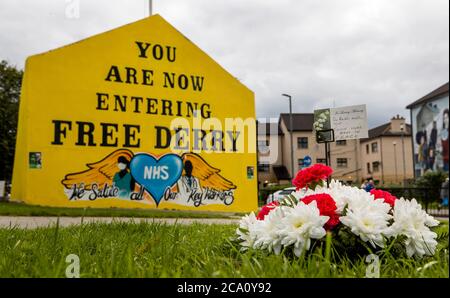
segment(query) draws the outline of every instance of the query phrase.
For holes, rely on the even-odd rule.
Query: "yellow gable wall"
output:
[[[193,116],[188,110],[187,103],[202,105],[204,114],[220,119],[221,124],[225,126],[224,118],[255,118],[254,94],[168,23],[159,14],[52,51],[29,57],[26,62],[20,106],[13,184],[12,199],[32,204],[75,207],[103,207],[107,206],[149,208],[157,207],[148,190],[144,192],[143,200],[135,201],[124,198],[73,199],[68,200],[73,191],[62,184],[67,175],[89,170],[88,164],[96,163],[106,158],[116,150],[129,149],[133,154],[146,153],[157,159],[164,154],[175,153],[181,157],[193,149],[194,137],[191,129],[189,150],[172,150],[168,148],[157,148],[156,126],[170,128],[171,122],[178,114],[187,119],[190,125],[194,123]],[[219,191],[216,200],[204,200],[205,205],[195,207],[189,199],[180,204],[175,200],[160,199],[158,208],[233,211],[248,211],[257,209],[256,152],[225,153],[196,151],[207,165],[202,174],[209,174],[198,178],[201,186],[223,188],[224,179],[234,185],[235,189]],[[89,122],[94,127],[92,143],[96,146],[89,146],[89,135],[79,138],[79,129],[91,129],[76,122]],[[29,159],[30,152],[41,153],[42,168],[30,168]],[[172,89],[164,71],[171,78],[184,74],[180,86],[175,78],[175,85]],[[223,127],[225,150],[232,151],[231,139]],[[248,134],[256,135],[254,128],[242,130],[238,138],[247,139]],[[233,197],[232,204],[226,206],[219,198],[221,194]],[[108,171],[118,171],[116,155]],[[140,56],[146,43],[150,44],[146,58]],[[114,95],[127,96],[125,100],[116,103]],[[167,47],[176,51],[169,62]],[[254,175],[248,176],[247,167],[253,167]],[[161,45],[154,50],[159,61],[152,54],[154,45]],[[192,80],[197,80],[197,90],[193,89]],[[134,126],[128,129],[128,139],[124,124]],[[125,111],[121,111],[119,103],[125,103]],[[169,187],[176,193],[177,189],[175,183]],[[251,146],[253,141],[246,140],[244,145]],[[127,66],[131,74],[127,83]],[[143,99],[131,101],[132,96]],[[105,128],[100,123],[112,124]],[[85,179],[89,183],[91,172]],[[111,134],[105,137],[104,129]],[[103,170],[99,169],[97,175],[101,175]],[[122,82],[117,82],[119,74]],[[172,116],[162,114],[172,112]],[[200,167],[196,166],[197,176]],[[207,116],[199,119],[203,122]],[[140,49],[136,42],[141,42]],[[167,105],[170,100],[171,110]],[[208,180],[208,175],[215,176]],[[139,146],[133,147],[139,141]]]

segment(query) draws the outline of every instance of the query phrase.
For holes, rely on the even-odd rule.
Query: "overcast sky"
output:
[[[257,117],[278,117],[280,112],[288,112],[288,101],[280,95],[286,93],[293,95],[293,112],[310,112],[319,108],[367,103],[370,127],[385,123],[395,114],[403,115],[409,121],[409,111],[405,109],[406,105],[430,92],[449,80],[449,0],[162,0],[153,0],[153,12],[161,15],[243,83],[255,92]],[[148,15],[148,0],[0,0],[0,59],[5,59],[21,68],[27,56],[46,51],[143,18]]]

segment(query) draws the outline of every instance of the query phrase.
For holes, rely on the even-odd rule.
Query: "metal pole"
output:
[[[153,13],[152,4],[153,1],[151,0],[149,0],[149,16],[152,16]]]
[[[289,118],[290,132],[290,136],[291,154],[291,178],[295,177],[294,176],[294,154],[293,135],[293,124],[292,109],[292,105],[291,96],[287,94],[282,94],[282,96],[288,97],[289,101]]]
[[[329,149],[330,147],[329,142],[325,142],[325,148],[326,164],[327,166],[331,166],[330,149]],[[330,179],[330,177],[327,177],[326,183],[327,181],[327,187],[329,187]]]
[[[293,134],[293,121],[292,110],[292,106],[291,97],[289,97],[289,101],[290,119],[290,127],[291,129],[290,134],[291,152],[291,165],[292,177],[294,177],[294,153]]]
[[[356,179],[356,183],[359,184],[360,182],[359,164],[359,153],[358,149],[360,148],[360,141],[361,140],[357,139],[355,141],[355,161]]]
[[[405,156],[404,139],[404,127],[402,124],[401,129],[402,133],[401,136],[402,148],[403,170],[403,184],[405,187],[406,183],[406,169]]]
[[[395,181],[397,184],[398,179],[397,174],[397,162],[396,147],[396,142],[393,142],[394,148],[394,156],[395,172]]]
[[[415,179],[417,175],[416,174],[416,162],[415,153],[416,155],[415,148],[415,144],[413,140],[411,142],[411,147],[412,153],[411,158],[412,156],[413,174],[413,178]],[[411,124],[414,124],[414,122],[412,122],[413,117],[412,114],[413,109],[410,109],[410,120]],[[411,134],[414,135],[414,128],[415,127],[411,126]]]

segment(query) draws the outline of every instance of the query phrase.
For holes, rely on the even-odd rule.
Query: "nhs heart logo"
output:
[[[148,154],[142,153],[134,156],[130,163],[131,174],[137,183],[141,185],[153,198],[158,206],[167,188],[171,188],[178,180],[181,176],[183,168],[183,163],[181,158],[175,154],[167,154],[157,159],[153,156]]]

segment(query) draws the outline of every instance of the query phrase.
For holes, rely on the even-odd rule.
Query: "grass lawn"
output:
[[[354,261],[344,260],[331,264],[320,254],[314,254],[306,258],[266,255],[262,252],[252,251],[241,253],[230,243],[229,238],[234,235],[235,225],[210,225],[194,224],[190,226],[141,223],[143,224],[115,223],[113,224],[90,224],[65,228],[40,228],[33,230],[25,230],[14,228],[0,229],[0,277],[65,277],[66,263],[66,255],[75,254],[79,256],[81,277],[365,277],[366,264],[362,258]],[[448,234],[448,223],[444,223],[437,228],[439,234],[448,235],[440,242],[436,255],[421,260],[385,258],[380,259],[381,265],[380,269],[381,277],[449,277]]]
[[[243,215],[239,213],[204,212],[202,211],[187,211],[152,209],[134,209],[112,208],[75,208],[53,207],[38,206],[12,202],[0,202],[0,216],[53,216],[88,217],[92,216],[99,217],[127,217],[160,218],[227,218],[239,216]]]

